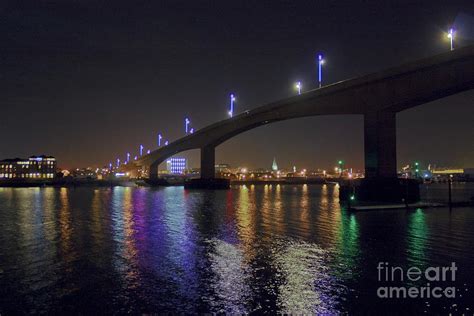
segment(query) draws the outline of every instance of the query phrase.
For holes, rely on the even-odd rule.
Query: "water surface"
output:
[[[340,207],[337,187],[328,185],[236,186],[226,191],[189,191],[179,187],[157,188],[0,188],[0,314],[23,313],[134,313],[171,312],[282,313],[364,314],[370,311],[374,314],[386,313],[459,313],[472,311],[474,276],[474,208],[398,210],[351,213]],[[449,284],[456,286],[456,299],[382,299],[377,297],[378,280],[377,266],[380,261],[405,268],[415,267],[445,266],[454,261],[459,268],[456,281]],[[425,198],[436,200],[447,198],[445,185],[432,186],[421,189]],[[466,199],[474,194],[473,185],[459,184],[454,187],[455,199]]]

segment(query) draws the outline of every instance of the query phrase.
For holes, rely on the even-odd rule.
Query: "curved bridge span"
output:
[[[376,73],[336,83],[247,111],[233,117],[210,125],[175,141],[166,146],[161,147],[135,161],[136,165],[148,167],[150,179],[157,177],[158,165],[169,157],[181,152],[193,149],[201,149],[201,179],[214,179],[215,147],[229,139],[239,134],[257,127],[279,121],[308,116],[358,114],[364,116],[364,135],[365,169],[366,178],[393,178],[397,176],[396,157],[396,113],[415,106],[474,88],[474,45],[406,64]]]

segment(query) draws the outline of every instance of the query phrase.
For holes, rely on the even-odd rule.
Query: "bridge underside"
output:
[[[217,122],[158,149],[140,159],[138,165],[149,166],[150,178],[157,177],[158,165],[167,158],[180,152],[193,149],[201,149],[201,179],[206,180],[214,179],[215,150],[216,146],[241,133],[266,124],[289,119],[322,115],[343,115],[352,114],[364,116],[364,127],[365,185],[368,191],[380,193],[384,190],[388,192],[402,192],[397,177],[396,148],[396,114],[401,111],[441,98],[474,88],[474,46],[471,46],[369,75],[345,81],[307,92],[303,94],[262,106],[239,114],[229,119]],[[400,193],[398,195],[395,200],[400,199]]]

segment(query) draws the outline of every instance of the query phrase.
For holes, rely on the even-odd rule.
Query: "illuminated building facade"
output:
[[[184,174],[184,172],[187,166],[187,162],[186,158],[177,157],[173,157],[167,160],[167,162],[166,167],[167,165],[167,171],[172,174]]]
[[[49,156],[32,156],[27,159],[14,158],[16,159],[7,159],[0,161],[0,180],[27,179],[52,179],[55,177],[56,169],[56,158]]]

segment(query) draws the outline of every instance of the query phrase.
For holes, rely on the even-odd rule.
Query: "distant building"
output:
[[[177,157],[173,157],[169,159],[168,159],[166,163],[167,169],[168,172],[172,174],[183,174],[187,166],[187,162],[186,158]]]
[[[278,164],[277,166],[276,158],[273,159],[272,167],[272,171],[278,171]]]
[[[55,177],[56,169],[56,159],[52,156],[32,156],[27,159],[16,158],[14,159],[7,159],[0,161],[0,180],[25,179],[52,179]]]
[[[215,164],[215,169],[216,173],[226,173],[230,172],[230,168],[231,168],[229,164]]]

